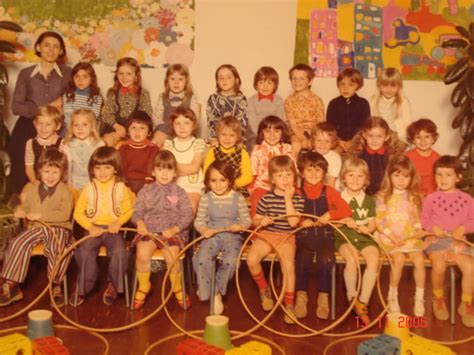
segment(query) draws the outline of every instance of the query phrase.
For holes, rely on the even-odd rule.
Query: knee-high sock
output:
[[[181,301],[183,297],[182,292],[181,278],[182,278],[181,272],[177,272],[179,273],[173,273],[169,275],[171,281],[172,289],[177,299]]]
[[[350,300],[356,296],[356,286],[357,274],[353,272],[349,271],[348,271],[346,267],[343,274],[345,282],[347,295],[348,300]]]
[[[150,279],[151,272],[149,271],[147,272],[137,272],[138,286],[138,290],[147,293],[150,289],[151,286]],[[145,295],[141,292],[137,292],[135,296],[136,300],[141,300],[145,299]]]
[[[377,275],[376,273],[366,269],[363,275],[362,282],[362,287],[361,292],[359,298],[360,302],[367,304],[369,300],[375,284],[376,282]]]

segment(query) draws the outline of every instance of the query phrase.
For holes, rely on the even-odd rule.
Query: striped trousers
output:
[[[44,255],[48,260],[47,271],[49,280],[54,267],[64,250],[72,244],[71,232],[67,229],[59,227],[52,227],[51,230],[45,227],[39,228],[31,228],[21,233],[10,241],[4,262],[1,276],[6,279],[18,283],[22,283],[26,277],[33,248],[42,242],[44,245]],[[53,282],[59,285],[63,280],[73,253],[69,253],[61,262],[57,273]]]

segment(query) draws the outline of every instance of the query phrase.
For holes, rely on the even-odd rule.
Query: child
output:
[[[250,227],[251,222],[247,204],[243,195],[233,189],[234,183],[234,167],[224,161],[215,160],[208,168],[205,174],[204,182],[207,192],[200,201],[197,216],[194,223],[196,230],[207,238],[201,242],[198,250],[193,257],[193,266],[197,276],[198,290],[198,295],[201,302],[214,296],[214,308],[213,313],[217,315],[222,313],[224,308],[221,297],[226,295],[228,282],[234,274],[242,242],[242,238],[239,232]],[[211,266],[215,258],[221,252],[221,262],[216,275],[216,295],[210,295]],[[219,231],[223,229],[228,229],[224,232]]]
[[[217,123],[222,117],[229,116],[233,116],[237,118],[241,125],[242,135],[245,133],[248,121],[247,116],[247,99],[240,90],[241,84],[241,80],[238,71],[233,65],[227,64],[223,64],[217,68],[215,74],[216,86],[217,92],[211,95],[208,100],[206,109],[208,121],[209,135],[212,145],[218,143],[216,139],[217,135],[216,127]]]
[[[242,140],[240,123],[234,116],[225,116],[216,125],[218,145],[211,147],[208,151],[204,162],[203,171],[204,175],[211,163],[216,160],[228,162],[233,167],[235,174],[235,186],[231,186],[237,189],[246,196],[248,196],[247,190],[244,188],[251,183],[253,179],[251,168],[250,158],[245,148],[242,147]]]
[[[336,184],[341,168],[342,161],[340,156],[333,148],[337,145],[338,139],[336,129],[331,123],[325,122],[320,122],[312,129],[312,140],[314,151],[322,155],[328,161],[328,170],[326,176],[326,184],[333,188],[339,188],[338,184]]]
[[[285,101],[285,113],[287,121],[291,131],[291,142],[294,152],[296,158],[301,149],[311,149],[310,133],[313,128],[317,123],[324,121],[325,117],[324,112],[324,105],[320,97],[315,94],[311,91],[311,87],[314,77],[314,72],[311,67],[305,64],[298,64],[290,69],[289,74],[292,87],[294,91]]]
[[[407,98],[402,93],[403,83],[401,73],[395,68],[390,67],[384,69],[379,75],[376,83],[378,91],[374,94],[370,100],[370,108],[372,116],[378,116],[384,118],[391,129],[395,131],[403,142],[406,142],[406,130],[408,126],[412,121],[411,114],[410,104]]]
[[[61,136],[65,135],[70,123],[73,112],[77,109],[89,109],[95,114],[96,125],[100,127],[100,112],[102,107],[103,101],[97,82],[97,78],[94,69],[90,63],[80,62],[73,67],[70,80],[65,92],[62,97],[64,118],[65,124],[61,132]]]
[[[28,140],[25,147],[25,172],[30,182],[37,182],[36,169],[35,165],[43,151],[50,147],[59,148],[63,139],[57,134],[62,124],[62,116],[59,110],[52,106],[43,106],[39,107],[34,119],[33,123],[37,133],[36,137]]]
[[[327,121],[334,125],[338,136],[340,140],[339,145],[343,151],[347,150],[353,137],[362,127],[365,121],[370,115],[370,107],[367,100],[358,96],[357,91],[364,86],[363,78],[359,70],[352,68],[345,68],[337,77],[337,87],[341,95],[330,101],[327,110]]]
[[[164,83],[165,89],[163,93],[159,96],[154,109],[152,118],[154,127],[156,130],[152,141],[161,148],[165,139],[172,135],[172,128],[169,119],[174,109],[181,106],[187,108],[191,108],[194,112],[198,120],[200,119],[200,104],[193,90],[188,69],[184,64],[172,64],[166,71]]]
[[[278,74],[274,68],[265,66],[258,69],[254,76],[254,80],[253,85],[257,93],[249,98],[247,109],[248,125],[246,135],[247,147],[250,152],[256,143],[256,136],[260,122],[266,117],[272,115],[284,119],[284,101],[279,95],[275,95],[278,89],[279,79]]]
[[[114,78],[114,85],[108,92],[102,114],[102,120],[105,126],[101,128],[105,143],[109,146],[113,146],[122,139],[126,137],[126,121],[130,114],[135,111],[140,110],[144,111],[151,116],[152,112],[152,108],[150,96],[148,91],[142,87],[140,66],[136,60],[129,57],[121,58],[117,63]]]
[[[67,174],[69,183],[76,192],[78,197],[80,190],[89,182],[89,176],[87,166],[94,151],[105,144],[100,138],[96,123],[96,116],[92,110],[84,108],[79,108],[72,113],[66,136],[64,140],[64,144],[61,149],[68,159],[68,165],[69,169]]]
[[[95,285],[97,277],[97,264],[96,259],[100,246],[104,245],[110,258],[108,276],[109,281],[103,296],[103,302],[107,305],[112,305],[117,298],[117,294],[124,291],[123,278],[127,268],[128,254],[125,245],[125,240],[119,232],[120,227],[131,218],[133,212],[132,199],[129,190],[123,182],[123,176],[119,153],[112,147],[104,146],[97,149],[92,155],[88,165],[90,181],[83,189],[78,199],[74,212],[74,220],[93,237],[80,245],[75,252],[75,256],[79,271],[78,276],[79,280],[78,299],[76,306],[82,304],[85,296]],[[71,303],[75,303],[76,295],[72,294]]]
[[[453,156],[442,156],[434,163],[434,174],[438,190],[424,198],[421,217],[423,228],[434,235],[426,239],[427,246],[426,251],[432,263],[432,270],[431,279],[434,298],[432,302],[433,306],[433,312],[436,318],[442,320],[448,320],[449,314],[443,296],[444,277],[448,261],[456,263],[461,270],[462,276],[461,291],[462,289],[461,302],[458,311],[462,318],[463,324],[468,327],[474,327],[474,306],[472,300],[473,287],[472,282],[474,278],[473,273],[473,260],[469,253],[469,247],[463,243],[466,234],[474,232],[474,199],[468,194],[457,189],[456,185],[462,178],[462,165],[459,159]]]
[[[356,291],[358,258],[361,254],[367,264],[361,280],[361,290],[354,305],[354,311],[363,325],[368,325],[370,321],[367,306],[376,281],[379,258],[379,252],[377,244],[368,234],[375,231],[375,200],[364,192],[369,183],[369,170],[365,161],[357,158],[348,158],[343,164],[340,177],[344,186],[341,196],[349,205],[352,211],[352,216],[341,221],[346,225],[339,228],[353,244],[349,244],[343,236],[336,232],[335,246],[345,261],[344,278],[348,301],[351,302],[357,295]]]
[[[349,207],[336,190],[324,184],[325,179],[328,169],[328,163],[321,154],[314,152],[309,152],[298,157],[298,169],[303,179],[303,185],[301,190],[304,201],[304,213],[319,216],[317,220],[308,219],[302,224],[308,228],[296,235],[296,258],[295,262],[296,276],[296,304],[295,309],[297,318],[304,318],[307,314],[307,304],[308,298],[307,294],[308,278],[312,262],[316,253],[317,266],[318,294],[316,316],[321,319],[329,319],[329,293],[331,289],[331,274],[334,263],[334,240],[332,227],[325,226],[329,220],[337,220],[351,216],[351,211]]]
[[[253,177],[254,181],[250,189],[251,216],[254,217],[258,202],[263,195],[270,191],[272,185],[268,175],[268,165],[271,158],[281,155],[288,156],[294,160],[294,155],[292,147],[289,143],[289,136],[287,127],[285,123],[281,118],[274,116],[267,116],[259,125],[257,136],[257,144],[253,150],[250,157]]]
[[[127,184],[136,195],[145,183],[153,181],[152,175],[153,169],[153,160],[159,149],[158,147],[149,140],[152,130],[152,120],[146,112],[142,111],[134,111],[128,118],[126,124],[129,140],[124,144],[120,146],[119,151],[121,157],[122,165]]]
[[[415,145],[415,148],[406,152],[405,154],[412,162],[421,180],[421,191],[424,195],[428,195],[436,190],[436,185],[433,170],[433,166],[440,156],[437,152],[432,149],[433,144],[435,143],[438,137],[437,127],[435,123],[429,119],[422,118],[414,122],[408,126],[406,135],[408,143]]]
[[[396,133],[390,130],[386,121],[379,117],[370,116],[365,122],[362,128],[355,136],[347,152],[349,156],[358,157],[366,161],[369,168],[370,178],[370,183],[366,190],[369,195],[375,195],[379,190],[388,162],[392,157],[401,155],[404,152],[405,144],[398,139]]]
[[[139,286],[134,301],[133,310],[141,309],[151,288],[150,279],[150,263],[152,255],[157,248],[162,249],[166,264],[169,268],[187,242],[189,227],[192,222],[193,216],[191,203],[185,191],[174,182],[177,175],[177,161],[171,152],[162,150],[158,152],[153,161],[153,174],[155,178],[155,183],[147,184],[138,193],[133,221],[137,226],[138,233],[134,240],[137,249],[136,266]],[[179,263],[174,263],[170,276],[172,288],[179,305],[184,308],[184,302],[186,302],[186,308],[190,306],[190,299],[183,300],[181,281],[181,272]],[[151,233],[156,234],[166,247],[148,236]]]
[[[300,217],[294,215],[304,211],[304,201],[302,197],[295,194],[295,190],[297,174],[294,164],[291,158],[287,156],[276,156],[268,163],[268,174],[273,190],[264,195],[258,203],[256,214],[253,219],[253,225],[262,226],[247,255],[247,264],[251,274],[259,289],[261,303],[264,310],[269,312],[274,306],[270,289],[265,278],[261,264],[261,260],[276,249],[280,258],[281,268],[286,281],[286,286],[283,303],[288,314],[285,313],[284,321],[288,324],[295,323],[294,295],[295,283],[295,239],[292,234],[289,238],[287,234],[299,224]],[[273,220],[273,217],[287,214],[292,216],[282,220]]]
[[[418,179],[415,169],[407,157],[400,155],[391,160],[384,177],[382,187],[376,199],[376,236],[382,245],[389,253],[392,259],[392,265],[388,298],[388,311],[397,313],[401,311],[398,301],[398,286],[401,278],[406,256],[413,262],[416,290],[414,300],[414,316],[424,316],[425,312],[424,301],[425,269],[423,249],[423,242],[419,238],[424,236],[420,221],[419,213],[421,205],[421,197],[418,192]]]
[[[171,151],[176,158],[177,162],[177,178],[176,183],[187,192],[193,207],[193,217],[196,213],[203,186],[203,176],[201,167],[204,157],[205,143],[203,139],[194,137],[194,134],[197,128],[197,119],[195,114],[190,108],[178,107],[170,117],[170,122],[173,128],[174,138],[165,140],[164,149]]]
[[[26,218],[30,222],[29,228],[21,233],[10,241],[3,265],[1,276],[5,281],[0,292],[0,306],[6,306],[16,301],[23,299],[23,294],[19,286],[25,279],[28,269],[32,249],[40,243],[44,243],[44,253],[48,260],[48,266],[47,270],[49,279],[60,255],[72,244],[71,223],[71,216],[74,205],[72,195],[65,182],[67,167],[66,157],[55,148],[49,148],[42,153],[36,166],[37,181],[28,183],[23,190],[21,196],[21,204],[16,208],[14,213],[16,218]],[[53,296],[56,304],[61,306],[64,302],[64,297],[60,285],[66,273],[72,254],[68,254],[61,262],[53,283]],[[42,221],[50,225],[51,229],[45,227],[36,221]]]

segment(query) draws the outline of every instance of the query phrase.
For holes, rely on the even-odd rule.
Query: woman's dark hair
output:
[[[37,46],[41,44],[43,40],[49,37],[52,37],[58,40],[60,44],[60,52],[58,57],[59,61],[65,58],[67,53],[64,41],[60,34],[57,33],[52,31],[45,31],[39,36],[34,45],[35,50],[35,54],[39,57],[41,57],[41,53],[37,50]]]

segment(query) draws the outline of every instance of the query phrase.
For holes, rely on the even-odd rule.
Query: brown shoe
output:
[[[307,315],[307,304],[308,300],[307,293],[306,291],[297,291],[296,294],[295,311],[297,319],[298,318],[305,318]]]
[[[60,307],[64,305],[64,301],[65,301],[63,292],[62,291],[60,286],[59,285],[55,285],[53,288],[53,300],[57,307]]]
[[[367,304],[363,303],[358,299],[357,299],[354,305],[353,310],[363,325],[363,326],[367,326],[370,322],[368,309],[367,308]]]
[[[7,306],[14,302],[22,300],[24,296],[18,284],[9,284],[5,282],[0,290],[0,307]]]
[[[285,310],[288,312],[284,314],[284,322],[287,324],[295,324],[296,314],[295,309],[293,304],[289,304],[285,305]]]
[[[461,316],[463,325],[470,328],[474,327],[474,305],[471,303],[461,302],[460,306],[459,304],[458,312]]]
[[[329,297],[328,293],[324,292],[319,292],[318,296],[316,314],[317,317],[324,320],[329,318]]]
[[[112,305],[114,303],[118,296],[117,292],[111,282],[109,282],[105,291],[103,295],[103,300],[104,304],[108,305]]]
[[[433,312],[434,316],[439,320],[448,320],[449,318],[449,313],[445,302],[443,298],[435,298],[432,300]]]
[[[271,292],[269,287],[268,287],[263,290],[260,291],[260,298],[263,310],[268,312],[269,311],[274,307],[274,303],[272,297]]]

